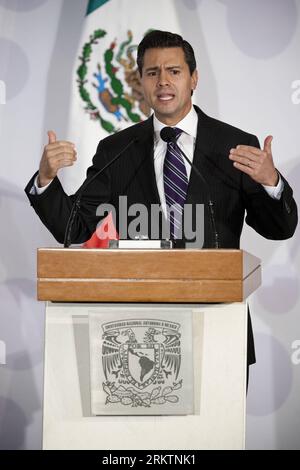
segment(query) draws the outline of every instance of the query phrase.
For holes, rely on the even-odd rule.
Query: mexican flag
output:
[[[88,4],[85,21],[73,73],[72,98],[68,139],[76,144],[78,155],[77,163],[72,167],[66,169],[62,174],[63,184],[67,193],[74,193],[85,179],[85,175],[100,140],[111,134],[148,118],[151,114],[151,110],[144,100],[140,83],[139,75],[136,64],[136,54],[137,46],[145,34],[152,29],[166,30],[181,34],[180,19],[176,6],[179,1],[169,0],[153,0],[149,2],[142,2],[138,0],[90,0]],[[106,220],[86,245],[90,247],[99,246],[107,246],[107,241],[103,240],[108,227],[107,223],[112,221]]]

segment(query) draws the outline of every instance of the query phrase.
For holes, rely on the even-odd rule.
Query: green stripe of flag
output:
[[[104,4],[108,2],[110,0],[89,0],[89,4],[88,4],[86,16],[88,15]]]

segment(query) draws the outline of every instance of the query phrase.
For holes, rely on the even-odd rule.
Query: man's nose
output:
[[[160,86],[160,87],[169,85],[168,75],[166,71],[162,70],[161,70],[158,76],[158,81],[157,85]]]

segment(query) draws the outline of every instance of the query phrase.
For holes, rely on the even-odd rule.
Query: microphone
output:
[[[183,157],[189,164],[194,170],[197,175],[199,176],[207,191],[207,195],[208,205],[211,223],[213,233],[214,237],[214,248],[216,249],[220,248],[219,243],[219,236],[218,232],[216,228],[214,207],[214,203],[212,200],[209,189],[209,185],[204,177],[195,165],[190,160],[186,155],[180,147],[180,151]],[[167,143],[176,143],[177,137],[175,129],[171,127],[164,127],[160,133],[160,138]]]
[[[75,200],[72,206],[69,218],[67,224],[65,232],[64,243],[64,248],[69,248],[72,242],[71,235],[72,230],[75,218],[77,214],[80,207],[81,198],[84,192],[91,182],[93,181],[102,173],[107,169],[126,152],[126,150],[132,146],[132,145],[138,141],[138,138],[134,137],[110,162],[108,162],[105,166],[99,170],[89,179],[85,180],[85,181],[78,192]]]

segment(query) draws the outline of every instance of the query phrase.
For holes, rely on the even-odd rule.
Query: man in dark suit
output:
[[[128,146],[127,150],[107,169],[88,185],[82,195],[80,208],[73,224],[72,241],[78,243],[86,241],[94,231],[100,219],[96,209],[101,203],[108,202],[115,206],[117,230],[120,213],[119,196],[126,196],[128,207],[140,202],[150,210],[151,205],[161,203],[165,213],[170,197],[169,189],[176,188],[176,182],[170,180],[170,174],[166,175],[166,159],[170,149],[160,136],[161,128],[169,126],[179,129],[175,154],[183,150],[206,180],[206,185],[185,160],[181,162],[182,173],[178,176],[186,181],[186,190],[178,188],[179,193],[187,203],[194,207],[198,204],[204,204],[204,248],[214,247],[215,234],[210,219],[207,201],[207,189],[214,204],[215,222],[220,248],[238,248],[245,214],[247,223],[263,236],[270,239],[285,239],[293,236],[297,223],[297,209],[290,186],[274,166],[271,148],[272,136],[266,137],[262,151],[256,137],[238,129],[209,117],[198,108],[192,106],[191,95],[196,87],[198,78],[193,48],[179,36],[168,32],[154,31],[145,36],[138,48],[138,62],[145,99],[155,113],[151,118],[107,138],[100,142],[92,166],[88,169],[87,178],[91,178],[116,155]],[[58,169],[75,163],[76,154],[73,144],[56,140],[55,132],[49,131],[49,144],[45,147],[39,170],[28,183],[26,192],[32,205],[43,222],[59,242],[63,242],[67,224],[75,197],[66,195],[57,176]],[[248,363],[256,362],[250,325],[248,344]],[[150,234],[151,221],[149,217],[148,230]]]

